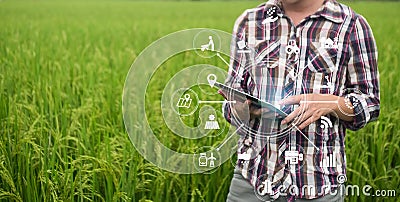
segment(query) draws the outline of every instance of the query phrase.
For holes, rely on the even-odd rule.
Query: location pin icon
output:
[[[217,78],[215,74],[209,74],[207,78],[208,82],[211,87],[215,87],[214,86],[216,82]]]

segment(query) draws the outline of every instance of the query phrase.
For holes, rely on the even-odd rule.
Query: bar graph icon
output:
[[[337,154],[335,151],[328,155],[324,155],[326,156],[320,161],[320,167],[323,168],[333,168],[337,167],[337,163],[336,158],[337,158]]]

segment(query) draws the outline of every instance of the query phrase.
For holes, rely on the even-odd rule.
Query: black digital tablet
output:
[[[252,104],[257,107],[262,108],[267,108],[272,112],[274,112],[278,114],[283,118],[287,116],[288,114],[284,112],[280,109],[276,107],[272,104],[268,102],[259,99],[251,95],[230,87],[221,83],[215,82],[213,86],[218,88],[226,92],[227,92],[228,96],[232,98],[233,98],[233,100],[241,102],[245,102],[247,100],[251,100]]]

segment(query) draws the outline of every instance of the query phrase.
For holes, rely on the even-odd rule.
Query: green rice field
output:
[[[167,202],[184,201],[203,202],[225,201],[233,173],[233,165],[228,161],[211,174],[180,175],[161,170],[144,159],[134,148],[125,129],[121,110],[124,81],[131,65],[140,52],[154,41],[170,33],[184,29],[201,27],[210,28],[231,32],[235,19],[246,9],[258,5],[262,1],[197,1],[193,2],[106,0],[69,1],[65,0],[0,0],[0,201],[158,201]],[[348,2],[353,9],[365,16],[374,31],[379,51],[379,67],[381,82],[381,114],[379,120],[356,132],[347,132],[346,147],[348,167],[348,184],[363,186],[368,184],[375,190],[396,190],[396,197],[363,196],[348,196],[346,201],[399,201],[400,187],[400,2]],[[183,53],[166,62],[150,83],[151,93],[147,94],[149,121],[157,136],[165,145],[178,151],[191,151],[192,146],[221,141],[223,136],[196,141],[187,141],[171,134],[163,122],[160,110],[160,95],[167,80],[183,67],[199,63],[211,63],[222,66],[222,62],[215,58],[208,60],[195,58],[189,54]]]

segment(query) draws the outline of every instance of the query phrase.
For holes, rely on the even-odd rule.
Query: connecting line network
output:
[[[295,123],[291,123],[290,125],[300,133],[317,151],[321,150],[297,127]],[[214,77],[211,81],[208,77],[208,81],[211,86],[211,87],[218,86],[223,86],[224,84],[217,82],[216,79],[215,74]],[[224,144],[241,128],[245,125],[243,124],[241,124],[235,132],[224,141]],[[229,63],[218,53],[216,55],[227,65],[229,69]],[[307,65],[306,67],[302,68],[303,71],[305,69],[309,66]],[[326,101],[329,102],[337,102],[335,101]],[[223,146],[223,144],[218,147],[219,148]],[[302,101],[305,102],[311,102],[309,101]],[[231,102],[233,101],[225,101],[227,102]],[[316,57],[313,58],[313,59],[314,60]],[[236,103],[236,102],[232,102],[234,103]],[[232,70],[234,71],[233,68]]]

